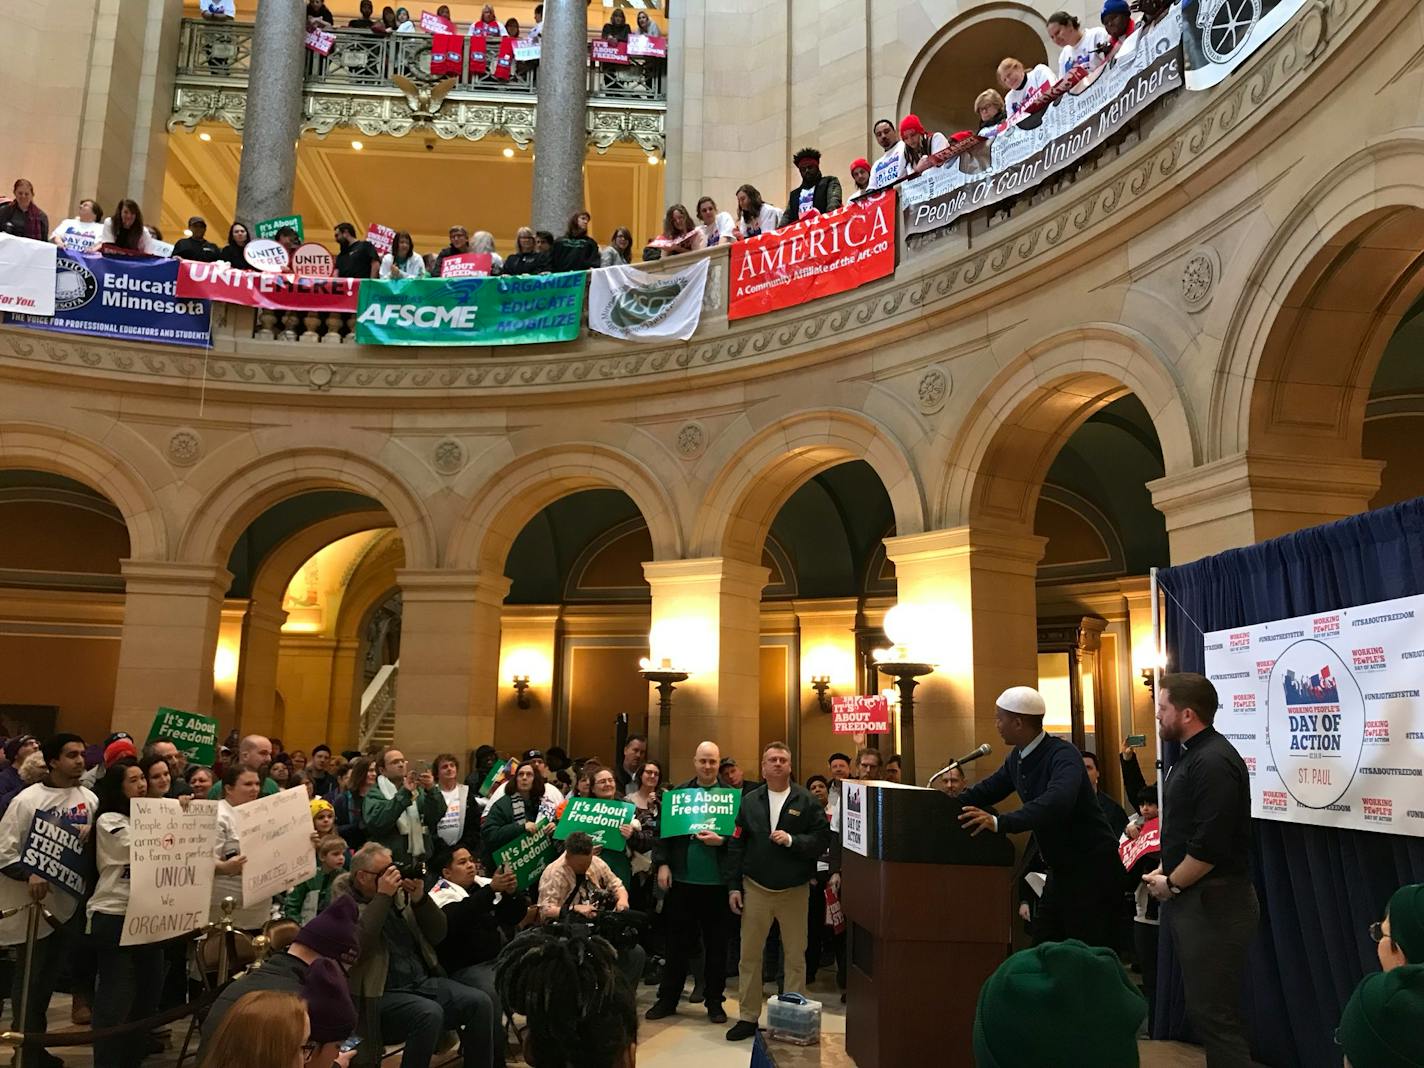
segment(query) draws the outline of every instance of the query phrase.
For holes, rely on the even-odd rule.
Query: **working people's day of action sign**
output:
[[[161,707],[154,718],[146,742],[152,742],[160,738],[165,738],[173,743],[178,750],[185,755],[190,764],[211,767],[215,764],[218,733],[218,721],[212,717]]]
[[[660,816],[660,836],[666,838],[696,834],[702,831],[712,831],[725,837],[733,833],[742,795],[740,790],[725,788],[710,788],[690,787],[668,791],[663,795]]]
[[[1205,634],[1205,668],[1221,700],[1214,727],[1241,752],[1250,774],[1253,817],[1424,836],[1424,595]]]
[[[362,280],[355,340],[363,345],[499,345],[571,341],[578,337],[587,278],[587,272],[569,272],[538,276],[442,278],[436,279]]]
[[[217,801],[192,799],[185,805],[177,799],[135,799],[131,804],[130,829],[131,854],[128,903],[120,945],[148,944],[190,933],[207,923],[214,876]]]
[[[591,835],[596,843],[614,851],[621,851],[625,843],[620,828],[632,822],[636,809],[632,803],[618,800],[574,797],[569,800],[559,820],[554,837],[558,840],[566,840],[571,833],[582,831]]]

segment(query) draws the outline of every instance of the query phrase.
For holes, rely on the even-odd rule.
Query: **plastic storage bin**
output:
[[[795,993],[786,993],[768,1001],[768,1033],[771,1038],[803,1046],[819,1043],[822,1004]]]

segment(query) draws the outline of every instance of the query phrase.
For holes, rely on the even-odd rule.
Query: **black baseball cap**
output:
[[[528,749],[522,755],[521,760],[525,761],[536,760],[545,760],[545,756],[542,750],[536,749]]]

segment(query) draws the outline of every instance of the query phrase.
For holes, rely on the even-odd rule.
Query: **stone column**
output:
[[[281,628],[287,617],[287,612],[254,601],[249,606],[242,624],[241,661],[236,692],[236,725],[242,734],[263,734],[269,736],[277,729],[275,706]]]
[[[701,740],[715,740],[725,753],[735,753],[745,764],[759,743],[760,596],[770,574],[765,567],[722,558],[644,562],[644,573],[651,587],[651,657],[656,663],[666,656],[691,675],[673,694],[672,723],[668,748],[672,777],[685,779],[692,774],[694,749]],[[650,687],[650,750],[656,752],[660,744],[657,693]]]
[[[124,560],[121,565],[125,583],[125,611],[115,689],[113,727],[144,738],[159,706],[206,714],[212,709],[214,689],[214,665],[223,599],[233,577],[220,565]]]
[[[542,47],[537,78],[538,98],[535,140],[533,215],[535,227],[562,235],[572,214],[584,208],[583,167],[587,141],[586,120],[588,63],[587,8],[583,0],[546,0],[542,36]]]
[[[825,762],[830,753],[853,747],[853,738],[832,734],[832,716],[823,710],[812,686],[812,677],[829,676],[828,698],[859,694],[856,654],[856,624],[860,603],[854,598],[832,600],[796,601],[793,605],[799,628],[800,661],[798,706],[801,714],[799,751],[793,754],[800,779],[803,783],[810,774],[825,774]]]
[[[402,592],[401,656],[396,685],[395,737],[398,746],[426,757],[448,749],[465,758],[473,747],[493,741],[500,646],[501,609],[510,584],[503,575],[484,575],[472,570],[399,570],[396,577]]]
[[[259,4],[255,18],[237,198],[237,218],[249,224],[291,212],[296,167],[296,142],[300,134],[305,57],[305,7],[295,2]]]
[[[1241,547],[1368,510],[1371,500],[1379,490],[1383,461],[1354,458],[1311,458],[1307,464],[1297,457],[1246,452],[1148,483],[1155,505],[1166,517],[1172,564],[1181,564],[1231,548]]]
[[[361,643],[358,638],[339,638],[336,643],[332,665],[330,703],[325,731],[321,739],[338,751],[355,746],[359,730],[359,687]]]
[[[1037,635],[1036,572],[1046,539],[967,526],[885,539],[887,555],[896,566],[899,602],[919,606],[933,623],[926,653],[938,664],[936,672],[921,679],[915,694],[916,765],[914,781],[923,783],[951,757],[962,755],[981,742],[992,744],[997,752],[969,772],[972,780],[1001,763],[1004,748],[994,727],[995,698],[1007,687],[1037,683]]]

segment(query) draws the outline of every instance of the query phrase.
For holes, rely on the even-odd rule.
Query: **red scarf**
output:
[[[463,58],[464,39],[460,35],[452,34],[432,34],[431,75],[441,77],[452,75],[459,77]]]
[[[512,77],[514,58],[514,39],[506,35],[501,40],[495,65],[494,76],[496,80],[509,81]]]

